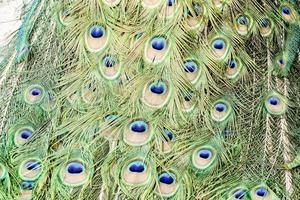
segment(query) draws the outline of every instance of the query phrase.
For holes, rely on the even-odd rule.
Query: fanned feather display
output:
[[[1,49],[1,55],[6,55],[0,64],[0,133],[1,145],[0,164],[0,199],[94,200],[137,199],[147,200],[166,199],[183,200],[188,199],[219,200],[276,200],[283,199],[300,200],[300,80],[299,55],[300,33],[300,2],[296,0],[60,0],[32,0],[24,9],[21,27],[6,47]]]

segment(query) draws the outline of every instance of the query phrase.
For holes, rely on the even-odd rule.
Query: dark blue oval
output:
[[[84,170],[84,166],[79,162],[72,162],[67,165],[67,169],[68,173],[73,174],[79,174],[83,172]]]
[[[141,173],[145,171],[145,164],[143,162],[139,161],[136,161],[132,162],[129,166],[129,171],[132,172],[137,173]]]
[[[27,139],[32,136],[32,131],[28,130],[22,130],[20,133],[21,138],[23,139]]]
[[[40,162],[38,161],[30,161],[26,163],[26,169],[29,170],[35,170],[40,168],[41,166]]]
[[[168,173],[164,173],[159,176],[159,181],[162,183],[169,185],[173,183],[174,183],[174,178]]]
[[[208,159],[212,156],[212,152],[210,150],[206,149],[201,149],[203,150],[200,150],[198,154],[200,158],[204,159]]]
[[[90,33],[93,38],[101,38],[104,34],[105,32],[103,27],[98,25],[96,25],[90,28]]]
[[[264,188],[258,188],[255,192],[257,196],[264,197],[268,196],[268,190],[267,190]]]

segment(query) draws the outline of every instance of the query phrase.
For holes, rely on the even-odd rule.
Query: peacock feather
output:
[[[54,199],[62,200],[81,199],[92,200],[137,199],[154,200],[158,199],[259,200],[300,199],[300,70],[299,65],[300,25],[300,2],[296,0],[73,0],[55,1],[51,0],[33,0],[23,7],[22,24],[12,39],[0,52],[4,57],[0,63],[0,170],[0,200]]]

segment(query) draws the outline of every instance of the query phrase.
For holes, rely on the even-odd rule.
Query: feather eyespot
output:
[[[148,124],[145,122],[140,120],[138,121],[132,122],[130,126],[131,131],[138,133],[143,133],[147,131],[148,129]]]
[[[211,116],[213,120],[218,122],[222,122],[228,119],[228,118],[232,113],[232,109],[230,105],[227,101],[223,100],[218,100],[220,101],[215,102],[212,109],[211,110]]]
[[[58,18],[60,23],[64,26],[68,26],[71,22],[71,11],[70,13],[69,9],[65,8],[66,9],[62,9],[59,13],[58,11]]]
[[[247,16],[243,15],[241,17],[240,15],[237,19],[237,23],[240,25],[248,25],[249,24],[249,20]]]
[[[163,37],[156,37],[151,40],[151,44],[152,48],[158,51],[160,51],[164,49],[165,47],[166,49],[166,39]]]
[[[111,55],[105,55],[102,60],[98,69],[103,77],[108,80],[113,80],[117,79],[120,75],[121,71],[121,67],[119,63],[117,58]]]
[[[231,80],[235,81],[239,79],[240,76],[241,78],[243,67],[244,67],[242,63],[239,58],[234,58],[230,59],[227,63],[225,74],[226,77]]]
[[[82,163],[78,162],[72,162],[68,164],[66,168],[67,172],[70,174],[79,174],[83,172],[84,172],[85,168]]]
[[[123,181],[126,183],[124,184],[138,186],[143,185],[147,183],[152,179],[149,178],[153,178],[153,174],[152,167],[147,161],[142,160],[142,158],[133,158],[135,159],[129,161],[123,166],[121,171],[122,181]]]
[[[21,179],[24,180],[33,181],[37,179],[41,175],[42,171],[42,165],[40,160],[33,158],[31,159],[30,159],[23,161],[19,167],[19,174]]]
[[[289,7],[285,6],[283,6],[282,9],[282,13],[286,15],[290,15],[292,11],[291,10]]]
[[[167,153],[169,153],[171,151],[176,139],[175,135],[169,130],[165,128],[163,128],[163,138],[165,139],[162,139],[162,143],[160,144],[162,144],[161,149],[162,147],[162,152]]]
[[[280,7],[280,9],[281,15],[284,20],[289,23],[294,23],[296,20],[298,16],[298,15],[293,5],[289,3],[283,3]]]
[[[19,146],[20,146],[26,143],[28,139],[32,137],[33,133],[33,129],[30,127],[25,127],[23,128],[22,128],[16,132],[15,136],[15,140],[14,140],[16,145]]]
[[[229,51],[229,47],[225,39],[220,37],[218,37],[214,38],[211,42],[211,47],[213,55],[217,60],[222,60],[227,56]]]
[[[167,0],[167,5],[170,6],[170,7],[175,5],[176,4],[176,0]]]
[[[152,136],[152,131],[150,126],[146,121],[142,120],[135,120],[129,124],[128,128],[125,129],[123,135],[124,142],[129,145],[135,146],[139,146],[143,145],[147,143],[151,140]]]
[[[159,177],[159,182],[163,184],[170,185],[174,183],[175,181],[175,175],[171,173],[165,173],[167,172],[160,174]]]
[[[202,4],[193,2],[192,4],[192,8],[187,8],[186,14],[185,15],[187,19],[187,23],[191,29],[200,29],[200,31],[203,30],[206,20],[204,16],[205,12],[206,14],[206,9],[204,5]]]
[[[159,173],[158,178],[158,183],[156,186],[156,193],[164,197],[170,197],[174,195],[177,191],[179,187],[179,184],[176,179],[176,175],[172,172],[174,170],[170,170],[172,171],[164,172]]]
[[[265,28],[269,27],[270,25],[270,20],[266,18],[264,18],[260,20],[259,23],[260,27]]]
[[[21,131],[20,135],[22,139],[26,139],[25,140],[32,136],[32,131],[28,130],[24,130],[22,131]]]
[[[206,160],[211,158],[212,156],[212,152],[210,150],[206,149],[203,149],[198,152],[198,156],[203,159],[207,159]]]
[[[215,105],[215,109],[216,111],[221,113],[222,112],[226,112],[227,108],[226,104],[222,103],[219,103]]]
[[[279,94],[275,92],[272,92],[266,97],[265,102],[265,107],[268,113],[274,115],[280,115],[285,113],[287,109],[287,101],[284,97]]]
[[[80,186],[84,184],[88,181],[88,178],[90,171],[86,166],[83,161],[79,160],[71,160],[64,164],[60,171],[60,175],[59,176],[63,184],[73,187],[78,186]]]
[[[104,26],[100,25],[93,25],[88,28],[85,35],[85,44],[88,51],[95,53],[102,51],[107,45],[108,43],[109,35],[108,31]]]
[[[252,29],[253,21],[251,17],[247,15],[239,15],[236,19],[235,25],[236,23],[236,29],[239,34],[243,36],[244,36],[248,35],[250,30]]]
[[[100,100],[99,94],[97,88],[97,82],[94,80],[92,79],[82,84],[82,87],[80,93],[81,97],[83,101],[83,103],[90,105],[94,105],[98,103]]]
[[[160,14],[161,17],[164,17],[168,19],[169,18],[173,17],[174,15],[177,11],[179,7],[177,1],[178,0],[164,0],[166,1],[166,5],[162,7]]]
[[[142,98],[144,103],[149,106],[159,108],[165,105],[168,101],[170,97],[170,88],[166,81],[160,80],[156,80],[158,81],[153,81],[145,85],[143,92]]]
[[[275,71],[277,75],[282,76],[287,76],[289,73],[291,66],[289,63],[289,56],[287,52],[279,52],[274,59],[273,64],[274,71]]]
[[[260,33],[263,37],[267,37],[272,33],[273,29],[273,22],[268,18],[264,18],[260,19],[258,23],[259,23],[259,29]]]
[[[278,198],[274,192],[264,184],[260,185],[259,185],[253,188],[252,189],[250,194],[251,198],[251,199],[256,200],[260,200],[267,199],[265,200],[274,199],[281,199],[279,198]]]
[[[150,84],[149,88],[151,92],[158,95],[162,95],[162,94],[166,93],[167,89],[167,85],[164,82],[160,81],[156,81],[158,82],[154,82]]]
[[[23,190],[33,190],[34,186],[35,186],[35,182],[29,181],[23,181],[20,185],[20,189]]]
[[[269,194],[268,190],[266,188],[260,187],[262,188],[257,188],[255,192],[256,196],[261,197],[267,197]]]
[[[37,161],[30,161],[26,163],[26,169],[29,170],[36,170],[40,168],[41,168],[41,164]]]
[[[168,139],[168,140],[173,141],[175,140],[175,135],[169,130],[165,128],[163,128],[163,130]]]
[[[164,36],[156,36],[148,40],[148,41],[145,46],[144,58],[146,62],[153,64],[158,64],[162,62],[166,57],[169,50],[169,43],[166,37]]]
[[[193,73],[197,71],[198,71],[198,65],[193,61],[187,61],[186,63],[185,61],[184,68],[185,72],[189,73]]]
[[[38,85],[33,85],[29,87],[25,90],[25,102],[32,105],[41,103],[45,95],[44,88],[42,86]]]
[[[225,48],[226,46],[224,40],[218,39],[216,39],[213,43],[213,48],[216,49],[221,50]]]
[[[102,26],[96,25],[94,27],[93,25],[90,29],[90,36],[94,38],[100,38],[105,35],[105,30]]]
[[[197,83],[201,76],[202,69],[198,61],[191,59],[189,59],[184,62],[183,70],[184,68],[185,75],[187,79],[188,80],[193,84]]]
[[[246,196],[247,192],[243,190],[239,190],[235,192],[234,193],[233,195],[234,199],[238,200],[239,199],[244,199]]]
[[[145,171],[146,170],[146,166],[144,162],[140,161],[135,161],[131,163],[130,163],[128,167],[128,170],[133,173],[141,173]]]
[[[10,135],[12,135],[12,139],[15,146],[19,147],[23,145],[28,142],[28,140],[32,137],[34,133],[34,128],[33,130],[32,124],[28,123],[29,124],[17,124],[10,128],[9,131]]]
[[[206,169],[213,164],[216,158],[215,150],[210,146],[203,146],[195,150],[192,156],[192,160],[194,167],[196,167],[198,169]]]
[[[195,94],[191,91],[189,91],[183,94],[183,100],[181,102],[181,109],[185,112],[190,112],[195,108],[196,102]]]

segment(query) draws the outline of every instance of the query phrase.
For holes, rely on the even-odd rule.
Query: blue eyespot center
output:
[[[156,37],[151,40],[151,44],[152,48],[159,51],[164,49],[166,46],[166,39],[163,37]]]
[[[291,13],[291,9],[289,7],[285,6],[283,7],[282,8],[282,12],[283,14],[290,15]]]
[[[186,95],[184,98],[184,100],[188,102],[191,101],[192,97],[192,95]]]
[[[114,66],[116,63],[115,59],[112,57],[107,55],[107,57],[106,55],[103,59],[103,65],[109,68]]]
[[[22,130],[20,133],[21,138],[26,139],[27,139],[32,136],[32,131],[28,130],[24,129],[26,130]]]
[[[175,179],[174,181],[174,175],[172,174],[166,173],[162,173],[159,177],[159,181],[162,183],[169,185],[173,183],[174,183]]]
[[[269,19],[263,18],[265,19],[260,20],[259,24],[260,24],[261,27],[265,28],[269,27],[270,23]]]
[[[237,199],[243,199],[246,195],[246,191],[242,190],[238,190],[240,191],[236,191],[234,194],[234,198]]]
[[[240,18],[239,16],[237,20],[238,24],[243,25],[248,25],[249,21],[247,16],[240,16]]]
[[[31,95],[34,96],[38,96],[42,93],[41,89],[35,88],[31,90]]]
[[[78,162],[72,162],[68,164],[67,167],[67,172],[71,174],[79,174],[83,172],[85,168],[84,167],[82,163]]]
[[[176,0],[168,0],[167,5],[171,7],[172,6],[176,4]]]
[[[166,84],[162,81],[155,81],[157,82],[153,82],[150,86],[150,91],[153,93],[160,95],[165,93],[167,89],[167,88]]]
[[[68,10],[64,10],[63,12],[63,16],[66,17],[70,16],[70,11]]]
[[[196,71],[197,71],[198,67],[198,65],[193,61],[187,61],[186,63],[185,61],[184,68],[185,72],[192,73]]]
[[[139,133],[143,133],[147,131],[148,129],[148,125],[145,121],[139,120],[140,121],[135,121],[131,123],[130,127],[131,131]]]
[[[208,149],[203,149],[199,151],[198,154],[199,157],[206,160],[211,158],[212,156],[212,151]]]
[[[34,182],[29,181],[25,181],[20,184],[20,188],[23,190],[32,190],[34,186]]]
[[[284,65],[285,63],[283,58],[280,58],[278,61],[280,65]]]
[[[27,170],[36,170],[41,168],[41,165],[39,161],[31,161],[27,162],[25,166]]]
[[[269,100],[269,104],[273,105],[274,106],[278,105],[280,102],[279,98],[275,97],[270,97]]]
[[[136,173],[140,173],[144,172],[146,167],[144,162],[140,161],[135,161],[129,164],[129,171],[132,172]]]
[[[227,108],[226,104],[222,103],[217,103],[215,106],[215,110],[218,112],[224,112],[228,109]]]
[[[105,31],[103,27],[98,25],[94,25],[96,26],[92,26],[90,29],[90,35],[94,38],[101,38],[105,33]]]
[[[265,188],[258,188],[255,192],[257,196],[264,197],[268,196],[268,192],[269,193]]]
[[[171,139],[171,141],[175,139],[175,137],[173,133],[167,129],[164,128],[164,131],[165,133],[169,139],[170,141]]]
[[[220,50],[224,49],[226,45],[225,44],[224,40],[222,39],[217,39],[213,41],[213,48],[216,48],[214,49]]]
[[[236,68],[237,66],[237,62],[233,59],[232,59],[228,62],[228,66],[232,69]]]

